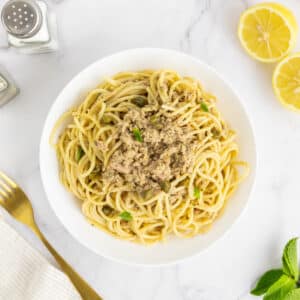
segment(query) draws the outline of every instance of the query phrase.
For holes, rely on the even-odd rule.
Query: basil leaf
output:
[[[202,110],[206,112],[209,112],[208,106],[203,102],[202,101],[200,105]]]
[[[251,291],[251,294],[254,295],[258,296],[262,295],[267,292],[267,291],[270,287],[272,285],[283,275],[283,271],[280,269],[273,269],[264,273],[260,278],[257,283],[255,288]]]
[[[143,140],[140,129],[139,128],[135,128],[133,129],[133,133],[135,140],[136,140],[140,142],[143,142]]]
[[[267,291],[264,297],[263,296],[263,300],[284,300],[284,298],[290,291],[296,287],[296,281],[284,274],[267,290]]]
[[[291,291],[285,296],[284,300],[299,300],[300,298],[300,288],[296,289],[295,289]]]
[[[78,146],[76,154],[76,161],[79,162],[82,157],[83,157],[85,153],[81,146]]]
[[[198,199],[199,199],[201,195],[201,191],[198,189],[200,188],[194,187],[194,197]]]
[[[283,267],[283,271],[286,275],[290,276],[296,280],[298,280],[299,274],[298,263],[297,246],[297,242],[298,238],[292,238],[286,245],[284,249],[282,259]]]
[[[131,221],[133,218],[130,212],[124,211],[119,215],[120,217],[120,218],[126,221]]]

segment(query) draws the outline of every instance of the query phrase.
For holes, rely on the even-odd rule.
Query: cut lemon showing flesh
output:
[[[300,112],[300,52],[287,57],[279,63],[275,69],[273,76],[273,87],[276,95],[282,104],[288,108]]]
[[[295,46],[298,30],[297,22],[292,12],[282,5],[275,3],[262,3],[249,8],[241,15],[238,30],[238,35],[242,45],[249,54],[256,59],[263,62],[275,62],[288,55]]]

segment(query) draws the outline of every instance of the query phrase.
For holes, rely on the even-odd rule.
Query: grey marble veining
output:
[[[239,15],[246,7],[261,1],[247,0],[103,0],[75,1],[65,0],[53,6],[57,14],[61,46],[60,52],[45,55],[27,56],[0,49],[0,61],[14,76],[21,90],[20,96],[0,110],[0,168],[7,172],[23,186],[33,202],[38,222],[42,230],[57,250],[108,300],[160,300],[164,299],[181,300],[247,300],[254,299],[248,292],[253,283],[262,272],[269,268],[278,266],[283,245],[291,236],[300,235],[299,201],[300,189],[299,181],[300,117],[282,108],[273,95],[271,81],[273,67],[255,62],[241,49],[236,34]],[[207,252],[176,266],[161,268],[145,268],[131,267],[106,260],[89,251],[72,238],[61,225],[48,204],[41,183],[38,161],[39,143],[43,122],[52,103],[60,91],[73,76],[90,63],[110,53],[133,47],[162,47],[176,49],[189,53],[211,65],[236,89],[250,114],[255,130],[259,159],[256,187],[247,210],[230,232]],[[39,243],[28,231],[5,215],[7,220],[51,261],[51,257]],[[300,4],[298,0],[280,0],[294,11],[300,23]]]

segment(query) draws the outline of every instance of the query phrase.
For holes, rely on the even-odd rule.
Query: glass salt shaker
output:
[[[58,49],[57,34],[57,29],[55,16],[49,9],[46,3],[41,0],[9,0],[2,9],[1,16],[3,25],[7,33],[7,37],[9,45],[15,48],[22,53],[34,54],[32,53],[41,53],[54,51]]]
[[[1,66],[0,67],[0,106],[4,105],[6,103],[12,99],[18,94],[19,90],[6,70]]]

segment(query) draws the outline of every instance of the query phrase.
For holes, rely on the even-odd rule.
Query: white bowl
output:
[[[179,52],[161,49],[150,49],[146,48],[128,50],[106,57],[94,63],[78,74],[61,92],[52,106],[44,126],[40,147],[40,166],[43,184],[50,204],[59,219],[68,231],[80,242],[88,248],[105,257],[124,263],[140,265],[163,265],[177,262],[200,253],[209,247],[212,243],[221,238],[241,214],[246,206],[254,182],[256,166],[256,149],[253,131],[245,109],[239,98],[233,90],[211,67],[192,57]],[[106,76],[110,76],[121,71],[149,69],[164,69],[172,69],[183,75],[188,75],[201,81],[205,89],[218,97],[218,106],[223,116],[238,133],[238,143],[240,147],[240,158],[249,162],[251,169],[250,175],[240,186],[229,202],[222,217],[218,219],[207,233],[188,239],[180,239],[172,236],[166,243],[159,243],[153,246],[144,246],[117,239],[90,225],[82,214],[80,202],[63,187],[59,180],[57,158],[54,150],[49,146],[49,139],[50,133],[57,119],[68,109],[83,100],[86,93],[97,85]]]

